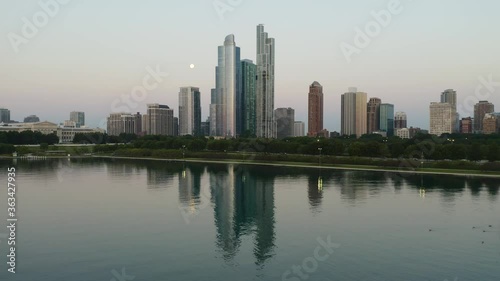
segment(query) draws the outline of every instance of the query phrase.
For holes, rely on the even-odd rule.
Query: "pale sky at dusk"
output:
[[[319,81],[324,86],[325,128],[331,131],[340,131],[340,96],[351,86],[368,93],[368,97],[379,97],[384,102],[395,104],[395,110],[407,112],[410,125],[428,129],[430,101],[439,101],[440,93],[449,87],[457,90],[459,106],[480,84],[477,77],[493,75],[493,81],[500,81],[500,0],[401,0],[402,11],[364,48],[348,62],[339,47],[342,42],[354,45],[355,30],[374,20],[371,12],[386,9],[390,0],[323,1],[209,0],[166,1],[156,0],[133,1],[127,0],[73,0],[66,4],[25,44],[19,45],[19,53],[15,52],[9,39],[10,32],[22,36],[23,16],[33,22],[33,15],[42,10],[37,1],[27,0],[12,1],[0,0],[0,107],[11,109],[11,118],[20,121],[27,115],[36,114],[40,119],[58,123],[68,119],[70,110],[85,111],[88,126],[96,126],[112,112],[112,102],[122,95],[129,95],[133,88],[141,85],[148,66],[154,69],[158,66],[170,75],[155,89],[150,91],[146,99],[129,111],[145,113],[147,103],[167,104],[178,113],[178,93],[181,86],[199,86],[202,96],[202,122],[207,118],[211,89],[215,84],[215,66],[217,62],[217,46],[222,45],[226,35],[234,34],[243,58],[255,60],[256,26],[262,23],[271,37],[276,38],[276,107],[293,107],[296,111],[296,120],[307,121],[307,97],[309,84]],[[221,18],[212,4],[217,3],[237,3],[232,11],[227,11]],[[500,109],[500,86],[487,98]],[[462,112],[464,118],[473,112]],[[488,90],[482,90],[483,97]]]

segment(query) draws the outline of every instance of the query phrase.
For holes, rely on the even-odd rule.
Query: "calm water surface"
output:
[[[403,176],[388,173],[216,164],[175,164],[157,161],[63,160],[49,161],[17,161],[18,230],[17,275],[7,273],[6,227],[0,228],[0,280],[49,281],[236,280],[327,280],[400,281],[447,280],[500,281],[500,209],[499,194],[500,180],[445,176]],[[0,161],[2,189],[0,196],[0,225],[6,225],[7,214],[7,169],[13,161]]]

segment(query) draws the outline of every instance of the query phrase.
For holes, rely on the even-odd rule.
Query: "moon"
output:
[[[190,68],[193,69],[195,68],[195,65],[194,64],[190,64]]]

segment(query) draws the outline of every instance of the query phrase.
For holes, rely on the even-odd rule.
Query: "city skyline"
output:
[[[331,131],[340,131],[340,96],[346,87],[354,85],[364,89],[370,97],[379,97],[396,105],[396,111],[405,111],[411,120],[411,126],[428,128],[429,116],[423,110],[432,101],[439,101],[438,93],[450,87],[458,92],[457,104],[461,117],[472,116],[473,112],[467,104],[468,98],[476,96],[476,88],[489,80],[500,80],[497,66],[500,60],[495,54],[498,40],[491,37],[488,32],[493,16],[489,16],[500,4],[494,1],[484,2],[489,9],[479,9],[475,3],[450,1],[409,3],[401,1],[405,8],[382,33],[348,63],[338,46],[343,42],[352,43],[356,27],[362,27],[373,19],[371,12],[385,9],[387,1],[367,1],[362,5],[331,1],[319,1],[314,5],[321,15],[329,15],[322,24],[299,20],[295,23],[281,22],[274,18],[275,13],[285,2],[270,3],[258,1],[243,3],[224,15],[222,21],[210,3],[194,2],[189,5],[180,3],[174,6],[181,11],[190,11],[206,24],[202,27],[196,24],[188,25],[179,29],[173,22],[179,15],[173,15],[163,23],[146,19],[141,27],[127,29],[126,19],[109,13],[114,5],[88,1],[77,5],[69,4],[61,8],[61,12],[28,43],[20,46],[19,54],[14,53],[7,38],[0,54],[4,63],[1,69],[5,81],[0,86],[2,93],[10,96],[0,106],[11,109],[12,119],[19,120],[33,113],[43,120],[67,120],[66,113],[55,108],[70,108],[87,113],[86,123],[92,127],[103,127],[102,121],[112,112],[113,102],[140,85],[149,68],[155,70],[158,64],[161,71],[169,74],[143,101],[135,102],[128,112],[134,112],[150,103],[167,104],[173,108],[178,108],[177,94],[179,86],[196,85],[200,87],[203,121],[209,115],[210,91],[214,86],[213,69],[217,60],[213,50],[219,45],[222,35],[235,34],[242,49],[242,57],[256,61],[255,26],[264,22],[267,31],[277,40],[275,107],[293,107],[296,111],[296,119],[307,121],[307,115],[303,86],[315,80],[322,81],[325,91],[325,128]],[[21,32],[23,16],[30,19],[32,14],[40,9],[36,0],[9,4],[9,14],[4,14],[6,22],[0,29],[5,34]],[[139,6],[153,16],[162,11],[157,6],[169,6],[159,2],[142,4],[124,1],[120,3],[125,11],[133,11]],[[304,3],[287,4],[286,16],[299,17],[304,9],[311,5]],[[83,19],[86,11],[101,11],[92,24]],[[320,44],[303,44],[297,37],[298,32],[305,34]],[[494,104],[500,104],[500,96],[493,91],[487,99]],[[83,39],[88,32],[96,35],[97,45]],[[107,33],[99,32],[102,26],[107,30],[116,32],[115,37],[109,38]],[[47,108],[39,107],[47,100],[55,101]],[[413,36],[416,25],[421,32],[419,36]],[[441,15],[446,12],[448,20],[443,23]],[[426,14],[426,22],[421,21],[421,14]],[[488,94],[484,85],[481,96]],[[412,96],[419,96],[418,100],[407,99]],[[262,4],[269,8],[261,12]],[[469,20],[463,20],[465,12]],[[76,31],[69,35],[68,29]],[[83,55],[74,56],[75,51]],[[169,38],[167,43],[161,37]]]

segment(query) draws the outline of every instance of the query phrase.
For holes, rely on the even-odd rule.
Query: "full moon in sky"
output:
[[[193,69],[195,68],[195,65],[194,64],[190,64],[190,68]]]

